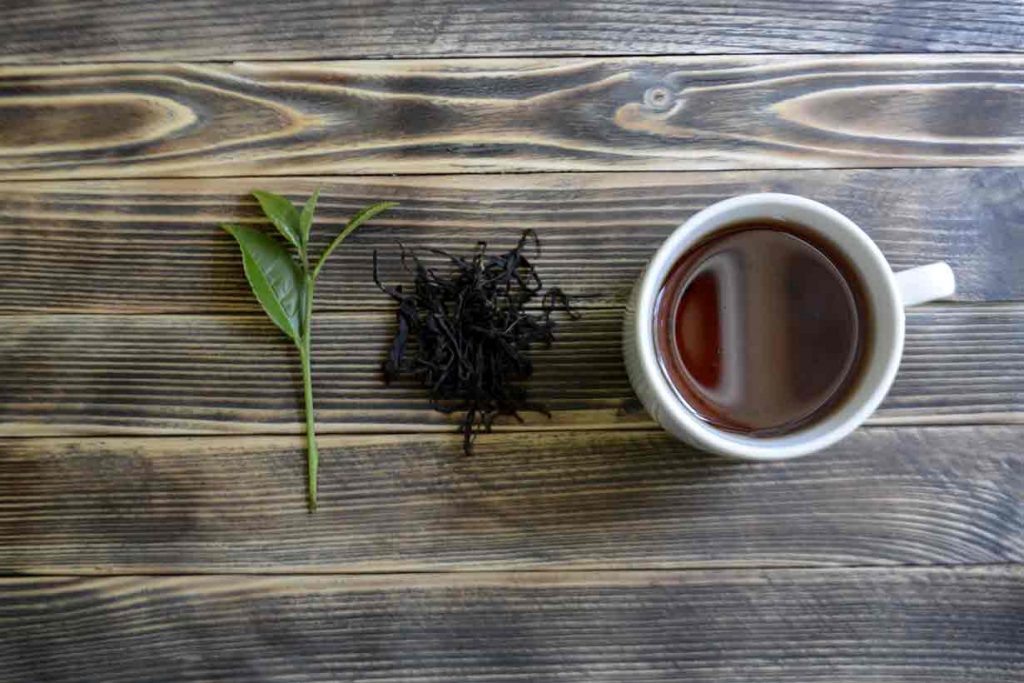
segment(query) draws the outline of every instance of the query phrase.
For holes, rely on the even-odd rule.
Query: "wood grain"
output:
[[[572,3],[538,3],[526,1],[369,0],[351,4],[314,0],[258,1],[241,4],[227,0],[194,0],[174,3],[173,11],[162,11],[143,1],[45,0],[34,2],[3,2],[5,24],[0,45],[0,62],[111,60],[367,57],[401,57],[539,54],[616,54],[818,52],[1011,51],[1024,49],[1024,29],[1019,4],[1013,0],[884,2],[841,0],[809,8],[796,0],[765,0],[755,3],[736,3],[723,0],[654,0]]]
[[[545,281],[588,296],[580,305],[622,305],[645,262],[674,228],[696,211],[720,199],[749,192],[776,191],[795,193],[821,200],[850,216],[873,237],[897,270],[945,259],[957,274],[957,299],[975,301],[1024,299],[1024,281],[1018,256],[1024,251],[1024,168],[847,170],[697,173],[616,173],[479,176],[351,177],[324,179],[263,178],[184,180],[21,182],[0,184],[0,313],[85,312],[100,313],[260,312],[243,278],[237,246],[215,226],[222,221],[258,222],[259,210],[247,193],[255,187],[275,189],[300,202],[319,185],[324,190],[318,214],[317,250],[359,206],[381,199],[395,199],[402,204],[352,235],[324,269],[317,295],[318,311],[378,308],[389,304],[371,282],[371,251],[381,250],[383,275],[391,282],[408,281],[394,257],[397,239],[415,248],[436,246],[463,253],[480,238],[507,249],[525,227],[538,231],[544,250],[538,263]]]
[[[1024,55],[923,56],[911,58],[890,56],[431,60],[321,63],[133,64],[1,68],[0,73],[0,178],[56,178],[401,173],[588,170],[690,170],[694,169],[1020,165],[1024,160]]]
[[[302,433],[299,366],[294,349],[264,316],[180,316],[56,315],[3,317],[4,334],[0,336],[0,435]],[[875,419],[883,423],[1018,423],[1024,420],[1024,358],[1017,348],[1024,335],[1024,304],[994,306],[936,306],[910,311],[903,365],[894,386]],[[314,380],[320,433],[453,430],[458,416],[444,416],[430,409],[424,390],[407,382],[385,387],[379,371],[395,323],[388,313],[322,314],[314,324]],[[528,385],[532,396],[555,412],[551,419],[525,412],[526,429],[644,427],[651,425],[630,389],[621,358],[621,310],[592,310],[579,322],[563,321],[556,344],[549,350],[538,349],[535,375]],[[513,419],[502,419],[502,428],[519,427]]]
[[[345,572],[491,569],[642,568],[750,566],[816,566],[1022,562],[1024,550],[1024,427],[865,427],[822,455],[783,463],[740,463],[697,452],[659,431],[573,432],[494,434],[480,438],[475,456],[461,457],[459,437],[448,435],[329,436],[321,439],[320,512],[310,516],[304,508],[304,443],[296,437],[0,439],[0,573]]]
[[[1006,683],[1024,676],[1024,572],[1019,568],[980,568],[968,570],[900,570],[599,573],[346,577],[14,578],[0,582],[0,661],[7,681],[200,681],[223,680],[300,681],[376,680],[383,681],[798,681],[815,682],[943,681]]]
[[[0,681],[442,681],[1012,681],[1024,675],[1024,302],[1024,244],[1024,17],[1018,0],[831,3],[812,12],[794,0],[551,3],[425,0],[183,1],[171,8],[130,0],[0,0],[0,622]],[[959,302],[911,311],[900,378],[872,423],[816,458],[774,464],[726,461],[685,447],[653,427],[629,388],[619,354],[622,301],[643,264],[674,226],[715,199],[757,190],[788,191],[824,200],[861,223],[897,269],[945,259],[957,270]],[[378,368],[393,322],[388,301],[369,283],[370,252],[403,243],[461,250],[478,239],[509,245],[524,227],[539,231],[544,277],[587,296],[583,321],[564,323],[557,346],[542,352],[530,391],[556,413],[500,426],[464,458],[454,420],[431,411],[419,387],[381,385]],[[363,203],[394,198],[403,205],[357,234],[324,273],[315,355],[322,466],[320,514],[304,512],[305,461],[296,357],[257,308],[241,277],[237,249],[216,223],[259,219],[247,191],[262,186],[297,198],[323,186],[323,227],[335,228]],[[404,279],[393,258],[383,265],[388,281]]]

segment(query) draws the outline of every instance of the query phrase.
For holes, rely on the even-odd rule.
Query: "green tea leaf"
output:
[[[384,211],[399,204],[396,202],[385,201],[368,206],[361,210],[354,216],[350,220],[338,235],[334,239],[323,253],[318,262],[313,272],[313,277],[316,278],[327,259],[336,247],[350,234],[362,224]]]
[[[302,210],[299,223],[301,240],[303,245],[307,245],[311,231],[314,214],[320,192],[319,187],[307,201]]]
[[[259,202],[265,215],[288,241],[297,248],[301,249],[304,243],[300,237],[300,214],[292,203],[286,198],[273,193],[255,190],[251,193]]]
[[[304,300],[304,282],[301,270],[284,246],[262,231],[246,226],[225,224],[221,227],[235,237],[241,248],[245,273],[255,295],[272,321],[297,344],[301,343],[302,320]]]
[[[269,192],[253,191],[264,212],[278,230],[298,251],[298,261],[286,246],[262,230],[246,226],[227,224],[220,226],[235,238],[241,249],[246,276],[255,295],[270,318],[297,345],[301,362],[306,426],[308,474],[308,506],[311,513],[317,509],[318,454],[313,396],[311,338],[315,280],[327,257],[354,229],[396,203],[383,202],[367,207],[355,215],[331,243],[311,273],[307,247],[320,192],[318,188],[299,211],[285,198]]]

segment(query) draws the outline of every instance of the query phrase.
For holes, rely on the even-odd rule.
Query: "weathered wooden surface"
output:
[[[321,439],[320,511],[311,517],[303,507],[304,458],[302,440],[291,437],[0,439],[0,573],[345,572],[451,570],[885,565],[1021,562],[1024,558],[1024,427],[866,427],[820,456],[783,463],[740,463],[699,453],[656,431],[490,434],[479,439],[475,456],[462,457],[460,437],[452,435],[374,435]]]
[[[946,681],[1006,683],[1024,676],[1024,574],[1018,567],[967,569],[805,571],[631,572],[386,576],[18,578],[0,580],[0,657],[8,677],[28,681],[210,681],[236,677],[250,680],[515,681],[523,680],[612,681],[805,681],[809,682]]]
[[[395,260],[397,239],[412,247],[436,246],[464,253],[478,239],[488,239],[494,248],[509,248],[523,228],[536,229],[544,247],[538,266],[546,281],[587,297],[580,306],[622,304],[646,260],[675,227],[698,210],[719,199],[750,192],[781,191],[817,198],[850,216],[874,238],[896,270],[945,259],[956,271],[958,301],[996,301],[1024,298],[1020,256],[1024,249],[1024,172],[1020,168],[721,172],[717,173],[537,174],[498,176],[381,177],[19,182],[0,185],[0,313],[88,312],[93,313],[191,313],[260,311],[241,274],[240,258],[234,241],[216,227],[221,221],[261,221],[251,188],[271,188],[301,201],[317,187],[323,190],[315,233],[319,248],[356,209],[381,198],[402,203],[352,235],[324,269],[317,295],[318,311],[384,308],[389,304],[372,283],[372,250],[380,249],[382,274],[392,283],[408,279]]]
[[[720,0],[661,0],[555,3],[496,0],[373,0],[358,2],[300,1],[236,3],[229,0],[190,0],[165,8],[140,0],[42,0],[35,2],[0,2],[6,24],[5,39],[0,45],[0,62],[234,59],[247,58],[400,57],[547,54],[655,54],[678,53],[1008,51],[1024,49],[1024,19],[1016,0],[884,2],[880,0],[828,2],[811,7],[795,0],[763,0],[754,4]]]
[[[1024,678],[1024,16],[1019,0],[801,3],[792,0],[545,3],[423,0],[144,3],[140,0],[0,1],[0,682],[284,680],[1009,682]],[[734,462],[698,453],[655,429],[629,389],[619,352],[622,305],[644,262],[677,224],[717,199],[768,189],[826,201],[862,225],[897,269],[946,259],[958,275],[957,300],[909,312],[906,354],[896,384],[871,424],[819,456],[783,463]],[[544,280],[583,295],[584,319],[563,325],[555,347],[540,351],[531,393],[555,413],[500,425],[465,458],[451,420],[431,411],[421,388],[382,385],[378,370],[393,323],[390,303],[370,282],[371,252],[394,253],[394,241],[463,251],[480,238],[506,247],[527,227],[539,232]],[[254,186],[302,198],[322,186],[320,243],[360,206],[385,198],[402,204],[355,234],[326,268],[319,292],[314,361],[322,456],[320,513],[305,512],[298,361],[247,291],[236,245],[215,226],[224,220],[255,222]],[[404,280],[394,259],[384,258],[385,279]]]
[[[1018,55],[848,56],[434,60],[375,62],[207,64],[126,64],[0,68],[0,179],[159,176],[286,175],[304,173],[419,173],[544,170],[666,170],[764,168],[1018,165],[1024,163],[1024,57]]]
[[[299,434],[302,430],[299,366],[295,350],[265,316],[169,316],[53,315],[49,316],[4,316],[0,345],[0,435],[271,433]],[[892,390],[874,420],[892,423],[1024,423],[1024,359],[1017,343],[1024,335],[1024,304],[992,306],[949,305],[910,310],[903,365]],[[314,325],[314,383],[320,432],[453,430],[458,416],[444,416],[431,409],[424,390],[410,382],[385,386],[379,369],[394,329],[393,315],[382,313],[320,314]],[[629,387],[620,352],[621,310],[590,310],[580,321],[564,321],[553,348],[537,350],[536,374],[529,384],[531,395],[554,411],[552,418],[524,413],[529,429],[634,427],[651,425]],[[515,420],[503,419],[501,425],[516,428]]]

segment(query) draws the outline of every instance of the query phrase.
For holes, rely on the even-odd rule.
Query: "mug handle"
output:
[[[955,279],[953,271],[946,262],[937,262],[931,264],[902,271],[894,274],[898,291],[905,307],[913,306],[934,300],[950,297],[955,293]]]

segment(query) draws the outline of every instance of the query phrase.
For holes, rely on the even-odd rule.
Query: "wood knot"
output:
[[[657,111],[666,111],[674,105],[676,99],[671,90],[664,86],[654,86],[647,89],[644,95],[644,105],[648,108]]]

